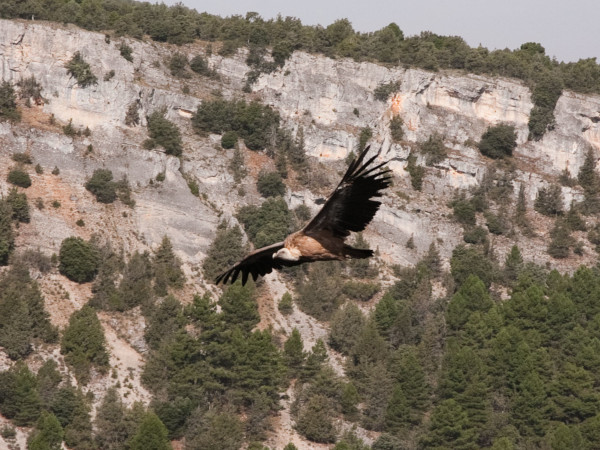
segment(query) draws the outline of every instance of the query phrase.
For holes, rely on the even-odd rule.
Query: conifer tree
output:
[[[161,450],[169,450],[172,448],[169,440],[168,439],[168,432],[165,426],[153,412],[149,411],[144,414],[138,428],[138,429],[129,442],[129,448],[132,450],[146,450],[150,449]]]
[[[95,439],[99,448],[110,450],[116,450],[123,447],[129,436],[128,431],[128,427],[125,421],[125,407],[116,389],[113,387],[108,389],[100,405],[97,410],[95,421],[97,431]]]
[[[39,395],[36,376],[29,369],[24,363],[18,363],[7,371],[0,373],[0,412],[6,417],[13,420],[14,424],[18,426],[32,426],[37,420],[41,412],[41,400]]]
[[[106,347],[106,342],[103,329],[94,309],[86,304],[82,309],[74,312],[69,319],[69,324],[65,330],[61,343],[61,352],[65,357],[66,362],[71,365],[77,378],[80,382],[85,384],[89,381],[91,365],[95,366],[101,371],[107,370],[109,363],[109,357]]]
[[[600,209],[600,200],[598,197],[600,190],[600,177],[595,170],[596,164],[596,159],[593,148],[589,148],[586,155],[577,177],[580,184],[584,190],[584,199],[583,206],[586,213],[589,214],[597,213]]]
[[[410,411],[404,391],[400,385],[396,385],[388,402],[385,417],[385,428],[389,431],[397,432],[411,422],[410,417]]]
[[[519,249],[517,245],[513,245],[511,248],[510,253],[507,255],[504,266],[504,274],[507,280],[512,281],[516,281],[518,275],[523,265],[523,259]]]
[[[0,266],[7,265],[8,263],[9,257],[14,249],[14,236],[12,226],[12,209],[6,200],[0,198]]]
[[[284,359],[290,373],[293,377],[297,376],[301,370],[306,356],[304,350],[301,336],[297,328],[294,328],[290,336],[284,345]]]
[[[153,260],[153,269],[155,281],[154,288],[158,296],[166,296],[168,287],[181,288],[185,281],[185,277],[181,267],[181,261],[175,256],[170,239],[166,236],[164,236],[161,244],[155,253]]]
[[[469,429],[467,422],[467,415],[460,406],[454,399],[448,399],[443,401],[434,409],[431,420],[430,430],[424,441],[424,445],[429,448],[476,449],[479,447],[475,443],[473,430]]]
[[[203,267],[205,278],[212,281],[216,276],[237,262],[243,256],[245,249],[242,240],[242,232],[239,226],[229,227],[226,221],[221,221],[217,227],[217,232],[214,240],[208,249],[207,256],[203,263]]]
[[[31,450],[59,450],[62,448],[63,430],[57,418],[51,413],[44,411],[39,418],[35,429],[29,438],[27,448]]]
[[[328,360],[328,356],[325,344],[321,339],[318,339],[308,355],[301,374],[301,378],[304,380],[308,380],[312,378],[320,371],[324,364]]]
[[[347,302],[344,306],[334,313],[331,322],[331,326],[328,341],[332,348],[344,354],[348,354],[357,342],[360,331],[365,326],[366,318],[354,302]]]

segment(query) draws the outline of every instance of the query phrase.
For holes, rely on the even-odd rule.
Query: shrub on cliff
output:
[[[27,173],[22,170],[18,168],[13,168],[9,173],[6,180],[10,183],[23,188],[27,188],[31,186],[31,178]]]
[[[72,76],[77,80],[77,84],[83,88],[97,83],[97,77],[93,73],[90,66],[83,58],[80,52],[78,50],[73,56],[69,62],[65,64],[68,74]]]
[[[98,270],[99,262],[99,257],[97,249],[91,244],[78,237],[71,237],[64,239],[61,245],[59,255],[59,272],[74,282],[83,283],[93,280]]]
[[[4,120],[19,121],[21,116],[17,109],[15,92],[13,87],[8,81],[4,81],[0,86],[0,120]]]
[[[175,156],[180,156],[182,153],[182,141],[180,132],[178,128],[175,124],[164,117],[164,111],[156,111],[147,117],[147,124],[150,137],[155,144],[162,146],[167,154]]]
[[[92,176],[85,185],[85,188],[95,196],[97,201],[101,203],[113,203],[117,196],[115,184],[113,181],[113,176],[112,171],[105,169],[96,169]]]
[[[489,127],[483,135],[479,144],[478,147],[482,154],[491,158],[498,159],[507,156],[512,156],[512,152],[516,147],[516,139],[517,137],[514,126],[503,124],[500,125]]]

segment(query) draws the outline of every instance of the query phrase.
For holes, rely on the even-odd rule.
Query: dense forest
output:
[[[216,289],[213,278],[250,250],[278,241],[310,219],[310,209],[304,204],[291,208],[283,197],[292,183],[308,190],[332,184],[305,152],[304,130],[286,130],[277,111],[255,99],[212,96],[199,105],[188,123],[195,136],[219,135],[218,150],[233,149],[229,169],[240,198],[246,195],[240,181],[249,176],[244,156],[260,151],[274,164],[257,172],[255,185],[261,204],[240,204],[235,213],[236,224],[221,220],[200,269],[200,283],[188,278],[168,236],[152,251],[123,251],[102,235],[68,236],[51,257],[16,240],[20,228],[35,219],[34,209],[61,208],[27,196],[37,173],[60,177],[60,167],[43,167],[27,153],[13,152],[6,179],[7,193],[0,198],[0,345],[10,367],[0,373],[0,413],[7,421],[0,429],[0,436],[16,448],[17,427],[29,429],[27,448],[115,449],[171,449],[173,440],[184,449],[262,450],[286,401],[297,433],[309,442],[328,444],[336,450],[465,449],[598,449],[600,444],[600,268],[583,266],[566,274],[525,259],[516,244],[504,255],[494,247],[494,237],[534,236],[532,220],[540,219],[552,224],[545,250],[554,262],[600,249],[600,182],[594,150],[589,149],[577,175],[566,172],[538,192],[532,208],[528,207],[522,185],[516,200],[514,152],[518,135],[511,124],[491,125],[471,147],[486,158],[487,171],[478,186],[456,193],[447,205],[448,219],[463,234],[445,266],[434,241],[415,266],[386,265],[381,259],[318,263],[283,270],[279,276],[289,290],[276,299],[278,312],[286,317],[298,310],[325,325],[327,335],[308,346],[296,327],[288,333],[260,323],[259,300],[270,294],[265,280]],[[214,42],[214,49],[225,56],[248,46],[247,89],[260,74],[279,69],[295,50],[435,71],[445,69],[518,78],[532,88],[534,105],[529,122],[530,139],[538,139],[552,126],[554,106],[563,89],[600,94],[600,68],[593,59],[566,64],[550,59],[540,44],[528,43],[513,51],[469,47],[461,38],[423,34],[406,38],[395,23],[373,33],[356,33],[346,19],[324,27],[308,27],[293,17],[263,20],[257,13],[223,18],[185,8],[129,1],[8,0],[0,3],[0,17],[66,22],[96,31],[182,45],[197,39]],[[148,404],[127,401],[111,358],[101,317],[135,316],[143,318],[144,363],[141,382],[152,398]],[[388,123],[392,141],[409,145],[407,193],[418,195],[427,169],[448,158],[443,137],[435,134],[420,143],[405,142],[402,117],[396,116]],[[41,281],[48,277],[91,288],[82,308],[74,311],[61,329],[51,324]],[[123,206],[123,218],[136,206],[129,182],[104,168],[95,170],[82,186],[99,204]],[[146,116],[147,137],[140,147],[184,160],[183,132],[159,109]],[[0,84],[0,119],[17,126],[24,110],[43,95],[40,84],[34,78]],[[190,61],[175,52],[167,63],[172,75],[218,78],[201,55]],[[99,81],[82,55],[77,52],[64,67],[83,89]],[[58,131],[77,140],[90,135],[90,128],[77,129],[70,121]],[[561,186],[578,187],[583,195],[566,209]],[[393,83],[378,85],[373,97],[385,102],[399,87]],[[124,122],[128,128],[140,125],[139,104],[132,102]],[[88,386],[102,377],[109,388],[99,399]],[[359,131],[357,152],[374,136],[366,126]],[[359,233],[350,238],[357,248],[370,248],[369,240]],[[186,177],[191,194],[201,197],[196,180]],[[131,48],[121,43],[120,56],[131,62]],[[154,187],[165,181],[164,171],[151,180]],[[406,243],[407,252],[415,248],[412,236]],[[90,143],[84,155],[94,154]],[[81,217],[75,225],[86,228]]]

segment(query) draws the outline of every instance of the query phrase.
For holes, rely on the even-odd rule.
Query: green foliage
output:
[[[592,149],[588,149],[584,162],[581,167],[578,174],[577,179],[579,183],[584,190],[584,200],[582,204],[584,212],[590,214],[597,213],[600,209],[600,199],[597,197],[600,192],[600,177],[595,170],[596,162],[596,158]]]
[[[206,279],[212,280],[225,270],[234,264],[244,255],[245,249],[242,240],[242,232],[239,226],[229,227],[226,221],[221,221],[217,227],[217,232],[214,240],[209,247],[206,258],[203,263],[204,275]]]
[[[495,273],[494,267],[491,261],[476,248],[459,245],[453,251],[450,263],[452,276],[457,284],[460,285],[466,281],[470,275],[475,275],[488,287],[494,279]]]
[[[202,414],[201,420],[197,419],[193,416],[190,420],[193,424],[187,434],[186,439],[186,448],[202,448],[220,450],[236,450],[240,448],[243,440],[243,429],[239,419],[234,415],[226,412],[220,413],[210,413]]]
[[[12,188],[7,195],[5,200],[9,205],[12,212],[12,218],[18,222],[29,223],[30,219],[29,211],[29,207],[26,194],[17,192],[19,191],[15,188]]]
[[[4,199],[0,199],[0,266],[8,264],[9,258],[14,248],[14,235],[12,225],[13,219],[12,221],[13,213],[10,204]]]
[[[161,244],[156,251],[153,260],[154,289],[158,296],[166,296],[168,287],[177,288],[182,288],[185,281],[185,276],[181,268],[181,260],[174,254],[171,242],[167,236],[164,236]]]
[[[57,418],[51,413],[44,411],[39,418],[35,429],[30,436],[27,443],[27,448],[31,450],[60,450],[63,439],[63,430]]]
[[[37,283],[31,279],[27,267],[20,262],[15,262],[10,269],[0,276],[0,344],[11,359],[16,359],[24,357],[30,352],[32,343],[36,340],[42,340],[46,342],[55,342],[58,335],[56,328],[51,325],[48,314],[44,308],[44,299]]]
[[[103,203],[112,203],[117,198],[116,187],[116,183],[112,181],[113,177],[112,171],[105,169],[96,169],[93,173],[92,177],[85,183],[85,188],[93,194],[98,202]]]
[[[361,129],[358,142],[357,149],[358,152],[362,151],[365,147],[370,139],[372,138],[373,132],[371,128],[369,127],[365,127]]]
[[[408,171],[411,179],[411,184],[413,188],[418,191],[422,190],[423,179],[425,174],[425,169],[417,164],[417,157],[411,153],[408,157],[407,164],[404,170]]]
[[[550,217],[564,214],[563,213],[563,199],[561,187],[553,184],[548,187],[541,188],[538,192],[535,200],[534,207],[537,212]]]
[[[329,320],[341,302],[343,297],[339,263],[333,262],[319,262],[310,266],[307,279],[301,281],[297,288],[297,292],[296,303],[302,311],[320,320]]]
[[[289,372],[292,377],[296,377],[302,368],[306,355],[305,355],[303,342],[300,333],[295,327],[289,337],[284,344],[284,348],[283,355],[286,366],[287,365]]]
[[[267,172],[263,170],[258,174],[257,185],[257,190],[264,198],[282,196],[285,194],[286,188],[279,173],[277,172]]]
[[[391,95],[396,92],[399,91],[401,86],[399,81],[391,82],[379,84],[374,91],[374,98],[379,101],[386,102]]]
[[[85,88],[91,85],[97,84],[97,77],[93,73],[90,66],[83,58],[79,50],[73,54],[73,56],[65,66],[67,73],[77,80],[77,84],[83,88]]]
[[[16,95],[13,86],[7,81],[3,81],[0,85],[0,120],[8,120],[16,122],[20,120],[21,115],[17,108],[16,99]]]
[[[176,125],[164,117],[164,111],[156,111],[147,117],[147,125],[150,138],[158,145],[162,146],[165,150],[166,154],[176,156],[181,156],[183,150],[182,147],[182,141],[180,131]]]
[[[11,159],[16,162],[20,164],[32,164],[33,162],[32,158],[31,157],[28,153],[22,152],[17,152],[12,154]]]
[[[43,100],[41,93],[43,89],[36,79],[34,75],[29,76],[31,77],[25,79],[21,78],[17,83],[17,85],[20,89],[19,96],[22,99],[26,100],[26,105],[31,107],[31,99],[38,104]]]
[[[557,220],[554,227],[550,233],[551,240],[548,246],[547,253],[555,259],[563,259],[568,257],[570,252],[570,248],[575,245],[575,241],[571,235],[570,230],[566,224],[566,223],[561,220]]]
[[[185,322],[183,315],[183,308],[180,302],[175,298],[171,296],[167,296],[161,303],[153,307],[146,321],[146,328],[144,332],[144,337],[150,348],[157,349],[163,339],[168,339],[182,329]]]
[[[501,124],[491,127],[489,127],[483,135],[478,145],[479,149],[483,155],[495,159],[503,158],[506,156],[512,156],[512,152],[516,147],[516,142],[517,136],[513,125]]]
[[[332,421],[332,412],[330,406],[330,402],[328,398],[322,395],[314,395],[302,409],[296,422],[296,428],[299,433],[311,441],[321,443],[331,443],[335,441],[336,431]]]
[[[546,130],[553,127],[554,123],[554,117],[553,112],[556,104],[562,92],[563,86],[562,76],[557,71],[545,70],[540,72],[536,79],[532,94],[532,98],[534,106],[530,114],[529,124],[529,139],[538,140],[542,137]]]
[[[465,196],[461,196],[454,199],[450,204],[453,210],[453,216],[457,221],[466,226],[474,226],[476,223],[476,208],[473,201],[464,197]]]
[[[186,70],[188,63],[187,57],[184,54],[176,52],[171,57],[169,60],[169,69],[172,76],[183,78],[189,78],[190,74]]]
[[[349,302],[342,308],[335,312],[331,321],[331,327],[328,341],[332,348],[344,354],[349,354],[356,344],[360,333],[366,322],[366,318],[354,302]]]
[[[72,368],[79,382],[85,384],[90,381],[90,370],[93,366],[100,371],[103,372],[107,370],[109,366],[109,357],[106,347],[106,342],[103,329],[94,309],[87,304],[79,310],[74,312],[69,319],[69,323],[65,331],[61,341],[61,353],[65,356],[65,360]]]
[[[432,166],[441,162],[446,158],[446,149],[444,145],[442,136],[436,133],[430,136],[427,141],[421,142],[419,145],[421,153],[425,155],[426,159],[426,166]]]
[[[370,300],[379,292],[380,288],[379,284],[373,283],[366,283],[358,281],[352,281],[352,280],[345,283],[342,288],[342,292],[349,298],[353,300],[363,301],[365,302]]]
[[[119,49],[121,56],[129,62],[133,62],[133,58],[132,53],[133,49],[128,45],[124,42],[120,44]]]
[[[222,99],[217,99],[210,101],[204,101],[198,108],[192,119],[192,124],[195,130],[200,134],[214,133],[221,134],[228,131],[235,131],[244,141],[246,146],[252,150],[262,150],[270,144],[270,135],[275,135],[279,125],[280,118],[278,113],[270,108],[255,101],[248,103],[244,100],[230,101]]]
[[[0,373],[0,412],[7,418],[12,420],[15,425],[20,426],[32,426],[38,419],[40,415],[42,406],[40,397],[37,388],[37,380],[35,375],[29,369],[25,363],[17,363],[8,370]]]
[[[92,244],[78,237],[69,237],[62,241],[59,256],[59,270],[61,274],[73,281],[80,283],[88,282],[93,280],[98,270],[99,258],[97,250]]]
[[[268,198],[260,207],[252,206],[245,206],[241,208],[236,217],[244,225],[244,229],[250,240],[254,245],[256,249],[283,240],[289,232],[291,223],[291,215],[286,203],[280,196],[275,198]]]
[[[403,123],[402,117],[398,116],[394,116],[390,121],[389,125],[391,138],[396,143],[401,142],[404,136]]]
[[[152,412],[146,412],[143,416],[137,431],[130,440],[128,447],[132,450],[145,450],[149,449],[164,450],[169,450],[172,448],[168,437],[167,429],[157,416]]]
[[[223,133],[221,140],[221,146],[225,149],[230,149],[234,148],[237,143],[238,139],[238,135],[236,131],[227,131]]]
[[[196,73],[203,75],[208,76],[212,75],[212,71],[209,68],[208,63],[206,59],[200,55],[197,55],[191,59],[189,64],[191,69]]]
[[[7,178],[7,181],[10,183],[23,188],[27,188],[31,186],[32,182],[30,176],[24,171],[18,168],[14,168],[9,171]]]
[[[278,304],[278,308],[281,313],[285,315],[290,315],[293,311],[293,301],[292,297],[290,293],[286,291],[283,295],[281,299]]]

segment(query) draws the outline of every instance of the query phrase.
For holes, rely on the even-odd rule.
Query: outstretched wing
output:
[[[231,277],[231,283],[235,282],[241,271],[242,275],[242,284],[244,286],[250,274],[255,282],[259,275],[263,276],[268,273],[272,272],[273,269],[280,269],[283,265],[281,260],[277,259],[273,259],[272,255],[284,246],[284,242],[281,242],[255,250],[239,262],[221,274],[216,279],[216,284],[222,281],[225,285]]]
[[[391,183],[390,169],[381,169],[388,162],[372,165],[382,150],[363,163],[364,159],[370,148],[368,145],[351,163],[342,179],[334,191],[329,197],[320,211],[303,229],[304,233],[313,236],[324,230],[330,231],[334,236],[344,239],[352,232],[359,232],[364,230],[367,225],[373,218],[382,202],[372,199],[382,195],[380,191],[388,187]]]

